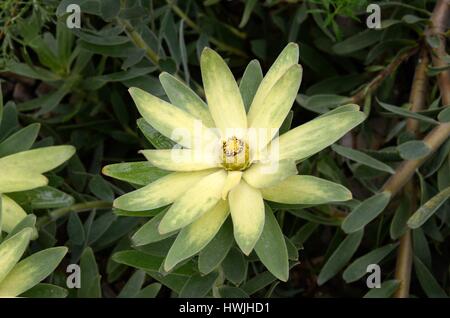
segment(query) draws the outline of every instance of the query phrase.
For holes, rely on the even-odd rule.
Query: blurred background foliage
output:
[[[5,106],[0,142],[22,127],[37,123],[41,125],[39,136],[44,144],[73,144],[78,152],[50,182],[68,195],[55,204],[36,205],[32,195],[24,195],[17,200],[27,211],[38,215],[39,244],[32,244],[32,249],[63,245],[69,246],[69,253],[47,282],[66,288],[66,265],[80,262],[82,274],[81,289],[70,289],[67,297],[166,297],[178,295],[188,297],[363,297],[407,296],[409,290],[412,297],[448,297],[450,289],[450,204],[450,156],[448,96],[450,85],[448,74],[450,59],[444,48],[448,30],[448,1],[417,0],[409,1],[370,1],[380,6],[382,22],[380,29],[368,29],[366,25],[368,1],[342,0],[244,0],[166,0],[95,0],[29,1],[3,0],[0,4],[0,75]],[[142,122],[127,91],[127,87],[136,86],[167,100],[158,78],[159,72],[166,71],[185,81],[203,98],[198,56],[206,45],[212,47],[225,57],[238,80],[252,59],[259,59],[265,72],[288,41],[300,45],[300,61],[304,68],[303,81],[290,118],[294,127],[340,105],[352,102],[359,104],[368,115],[368,120],[341,140],[340,144],[326,149],[298,165],[299,173],[316,175],[342,184],[352,190],[355,199],[344,205],[327,205],[310,207],[271,205],[285,233],[292,265],[289,282],[281,283],[265,270],[254,254],[246,258],[226,235],[218,236],[207,249],[169,274],[160,272],[161,262],[172,242],[171,238],[132,249],[130,236],[154,214],[111,210],[113,198],[138,187],[103,176],[100,169],[107,164],[142,160],[137,151],[141,149],[165,147],[170,141]],[[372,263],[381,265],[382,288],[369,290],[366,285],[366,266]],[[81,9],[81,29],[68,29],[66,24],[68,4],[78,4]],[[143,184],[157,177],[145,169],[142,173]],[[444,19],[441,26],[432,23],[443,11]],[[43,291],[32,295],[52,295]]]

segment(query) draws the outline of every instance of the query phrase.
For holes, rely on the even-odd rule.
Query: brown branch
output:
[[[408,227],[403,235],[402,235],[397,253],[397,258],[395,274],[395,278],[400,281],[400,285],[394,296],[396,298],[409,298],[409,292],[412,263],[412,254],[411,231]],[[417,112],[425,108],[427,86],[427,71],[429,60],[426,49],[423,48],[420,55],[418,63],[416,67],[410,95],[411,111]],[[411,211],[416,210],[415,184],[412,179],[405,187],[405,195],[410,194],[411,207]],[[407,129],[411,134],[418,135],[419,121],[409,118],[407,121]]]
[[[450,123],[441,123],[432,130],[423,140],[430,149],[430,153],[425,157],[420,159],[404,161],[398,168],[393,176],[383,185],[383,190],[392,193],[391,198],[403,188],[408,182],[416,171],[429,157],[433,153],[450,137]],[[444,58],[446,54],[444,32],[449,14],[450,4],[450,0],[439,0],[436,5],[431,18],[431,26],[427,31],[427,36],[438,36],[440,44],[438,48],[432,50],[433,66],[440,67],[446,65]],[[395,297],[408,297],[409,293],[409,285],[412,259],[411,236],[409,231],[402,237],[398,255],[398,260],[396,268],[396,276],[402,283]],[[438,73],[438,83],[442,99],[444,105],[450,105],[450,77],[448,71]],[[424,98],[420,92],[419,84],[413,87],[414,92],[410,93],[413,100],[413,107],[420,107]],[[409,127],[418,127],[414,124],[410,123]],[[415,72],[419,72],[418,68]]]
[[[378,88],[388,76],[392,74],[397,68],[401,64],[409,59],[413,55],[418,51],[418,47],[414,47],[406,51],[401,54],[397,55],[395,59],[390,62],[386,68],[385,68],[376,76],[363,88],[356,93],[356,94],[351,97],[353,103],[358,104],[362,103],[367,95],[371,94],[378,89]]]
[[[426,32],[427,36],[434,36],[439,38],[439,46],[436,48],[431,48],[433,66],[437,68],[444,68],[448,66],[448,63],[443,59],[447,55],[446,50],[446,43],[445,34],[448,21],[450,17],[450,0],[439,0],[436,5],[431,18],[431,24],[429,28]],[[438,74],[438,83],[442,97],[443,105],[450,105],[450,71],[448,70],[443,71]]]

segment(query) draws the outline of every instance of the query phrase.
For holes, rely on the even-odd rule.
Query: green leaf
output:
[[[239,84],[239,88],[244,104],[246,111],[248,111],[258,88],[260,84],[263,79],[263,75],[262,70],[260,64],[257,60],[252,60],[247,66],[241,79]]]
[[[342,96],[331,94],[317,94],[319,95],[308,96],[298,95],[296,101],[303,107],[311,111],[318,113],[325,113],[338,106],[344,105],[352,102],[351,98],[346,96]]]
[[[20,295],[19,297],[32,298],[66,298],[68,295],[68,290],[59,286],[54,285],[50,284],[40,283]]]
[[[339,106],[318,116],[318,118],[323,117],[324,117],[335,114],[350,111],[359,111],[360,109],[360,107],[358,105],[354,104],[349,104],[345,105]]]
[[[241,286],[242,290],[248,294],[249,295],[251,295],[266,287],[278,279],[269,272],[267,271],[262,273],[258,274],[247,281]]]
[[[360,151],[351,148],[343,147],[336,144],[332,145],[332,150],[340,155],[354,161],[378,170],[387,172],[393,174],[395,171],[389,166],[380,161],[375,159],[368,155]]]
[[[91,244],[97,241],[109,228],[112,224],[117,218],[117,215],[116,215],[110,211],[108,211],[99,217],[94,220],[88,232],[88,239],[86,243]]]
[[[227,255],[223,261],[222,264],[223,271],[226,279],[230,281],[237,286],[241,284],[244,280],[247,274],[247,266],[248,264],[240,250],[236,248],[232,248]]]
[[[433,267],[432,266],[432,262],[431,253],[427,238],[422,228],[418,228],[412,231],[412,235],[413,247],[414,255],[421,260],[421,262],[429,268]]]
[[[135,297],[136,298],[156,298],[156,297],[161,289],[161,284],[155,283],[153,283],[143,288]]]
[[[27,216],[26,212],[12,199],[5,195],[0,195],[1,199],[1,204],[2,202],[1,208],[2,216],[1,214],[2,227],[2,231],[9,233],[9,232],[13,231],[16,226]]]
[[[316,282],[320,285],[322,285],[337,274],[350,260],[356,251],[360,244],[364,233],[363,229],[359,231],[349,234],[339,245],[326,262],[321,271]]]
[[[274,276],[283,281],[287,281],[289,276],[289,265],[287,249],[284,237],[278,222],[269,206],[266,203],[265,208],[265,222],[263,230],[260,237],[255,246],[255,251],[261,261],[265,266]]]
[[[360,257],[351,263],[346,269],[343,274],[343,277],[346,282],[349,283],[356,281],[362,277],[367,273],[367,269],[368,265],[373,264],[377,264],[381,261],[396,248],[399,244],[389,244],[382,247],[376,249]]]
[[[318,228],[319,224],[314,222],[308,222],[302,226],[291,238],[291,241],[298,247],[302,247],[303,245],[307,240],[314,232],[317,228]]]
[[[50,186],[44,186],[34,189],[20,192],[10,193],[7,195],[9,196],[20,205],[28,209],[50,209],[64,207],[72,205],[74,202],[74,198],[71,196],[57,189]]]
[[[337,226],[341,225],[341,221],[340,219],[319,215],[315,213],[307,212],[309,211],[301,209],[298,209],[294,210],[289,210],[287,211],[295,216],[314,223],[317,224],[322,224],[326,225]]]
[[[390,237],[394,240],[398,239],[399,238],[404,234],[407,229],[407,221],[410,215],[410,208],[409,201],[405,199],[403,199],[400,204],[396,210],[390,226]]]
[[[103,167],[102,173],[110,177],[139,185],[145,185],[149,184],[158,179],[170,173],[170,171],[163,170],[153,166],[148,161],[143,161],[141,162],[134,162],[113,164]]]
[[[290,130],[292,123],[294,115],[294,113],[291,109],[281,125],[279,129],[279,134],[281,135],[285,133]]]
[[[372,289],[362,297],[366,298],[388,298],[392,296],[399,287],[401,283],[397,280],[389,280],[384,282],[383,282],[380,287],[381,288],[374,288]]]
[[[101,285],[100,283],[101,277],[99,273],[94,253],[90,247],[89,247],[84,250],[80,260],[81,276],[81,287],[78,291],[78,298],[101,298]]]
[[[431,153],[431,149],[425,142],[418,140],[411,140],[413,141],[408,141],[403,143],[398,146],[397,147],[398,150],[401,157],[406,160],[415,160],[423,158],[427,156]]]
[[[90,180],[89,184],[89,188],[92,193],[97,197],[102,200],[107,201],[113,201],[114,197],[114,193],[109,183],[102,178],[101,176],[97,175],[96,175]]]
[[[344,220],[342,224],[342,229],[347,233],[352,233],[357,231],[361,229],[377,217],[384,209],[388,204],[390,200],[391,196],[389,192],[381,192],[370,197],[362,202],[354,208],[351,212]]]
[[[417,120],[432,124],[438,124],[438,122],[433,119],[428,117],[409,110],[382,102],[378,100],[379,105],[383,108],[393,113],[401,116],[402,117],[417,119]]]
[[[443,123],[448,122],[450,122],[450,109],[449,107],[446,107],[438,114],[438,118],[439,122]]]
[[[379,41],[381,37],[382,33],[375,30],[368,29],[364,31],[350,37],[341,42],[338,43],[333,46],[332,49],[336,54],[343,55],[352,53],[360,50],[370,46]]]
[[[450,196],[450,187],[447,188],[440,192],[429,200],[416,211],[409,219],[407,223],[409,227],[415,229],[423,225],[448,199]]]
[[[3,110],[4,106],[3,101],[3,93],[1,85],[1,81],[0,84],[0,127],[2,122],[3,116]]]
[[[448,296],[442,288],[438,283],[429,270],[418,257],[414,257],[414,266],[416,274],[420,284],[428,297],[433,298],[448,298]]]
[[[60,79],[58,75],[54,73],[36,65],[32,67],[24,63],[19,63],[12,60],[6,62],[4,71],[8,70],[16,74],[24,76],[35,79],[41,80],[47,82],[55,81]]]
[[[83,86],[86,90],[98,90],[109,82],[120,82],[137,78],[150,73],[156,69],[153,67],[144,67],[142,68],[131,68],[127,70],[114,73],[90,77],[84,79]]]
[[[117,297],[120,298],[132,298],[136,297],[139,293],[145,281],[146,272],[145,274],[145,272],[141,270],[136,270],[127,282],[120,292]]]
[[[171,140],[163,135],[161,134],[149,124],[142,118],[141,118],[137,120],[137,125],[144,135],[156,149],[172,149],[175,145],[176,143]]]
[[[69,239],[71,243],[78,246],[82,246],[84,243],[86,239],[86,234],[82,223],[77,213],[73,212],[69,215],[67,226],[67,231]]]
[[[222,201],[209,211],[204,214],[192,223],[187,226],[182,228],[175,241],[169,251],[165,260],[164,266],[164,270],[169,271],[178,263],[196,254],[204,248],[213,238],[219,230],[229,213],[228,205]]]
[[[228,219],[222,226],[218,233],[208,245],[200,252],[198,260],[198,267],[200,272],[204,274],[208,274],[218,267],[222,262],[225,258],[229,251],[234,241],[232,225],[231,219]]]
[[[0,157],[8,156],[12,154],[30,149],[37,137],[40,128],[40,124],[31,124],[12,135],[2,142],[0,144]]]
[[[286,244],[288,256],[288,259],[294,261],[298,261],[299,256],[298,251],[298,249],[294,244],[288,237],[284,236],[284,239]]]
[[[204,276],[196,275],[192,276],[186,283],[180,292],[179,298],[200,298],[204,297],[208,294],[216,280],[218,276],[218,273],[214,272]]]
[[[67,252],[67,247],[54,247],[36,253],[19,262],[9,273],[0,284],[0,296],[6,296],[13,297],[21,294],[36,285],[52,273],[59,264]]]
[[[27,216],[20,221],[6,237],[5,240],[9,239],[10,238],[14,235],[22,231],[23,229],[30,228],[32,229],[32,233],[30,239],[34,240],[39,236],[35,227],[36,223],[36,216],[33,214],[28,214]]]
[[[134,246],[140,246],[160,241],[166,238],[173,236],[176,232],[176,231],[164,234],[159,234],[158,227],[162,219],[167,211],[166,209],[154,217],[142,226],[138,230],[132,237],[132,241]]]
[[[11,169],[22,172],[27,172],[37,174],[46,172],[52,170],[60,165],[70,158],[75,152],[75,148],[72,146],[53,146],[49,147],[45,147],[21,152],[1,158],[0,159],[0,166],[5,173]]]
[[[32,232],[32,228],[25,228],[8,239],[5,239],[0,245],[0,286],[2,281],[14,267],[19,260],[26,249],[30,240]]]
[[[158,272],[161,265],[163,261],[163,257],[158,257],[144,253],[139,251],[131,250],[127,250],[125,251],[121,251],[114,254],[112,259],[116,262],[122,264],[147,271],[154,271]]]
[[[161,288],[161,284],[157,283],[152,283],[154,284],[151,284],[142,289],[136,296],[136,298],[156,298],[156,297],[159,292]]]
[[[253,12],[254,8],[258,1],[256,0],[249,0],[245,2],[245,5],[244,10],[239,26],[239,28],[244,28],[247,23],[248,22],[252,12]]]
[[[184,110],[192,115],[196,118],[202,121],[202,123],[208,127],[214,127],[214,123],[208,110],[206,103],[190,88],[185,84],[175,77],[165,72],[160,74],[159,78],[164,89],[172,104]]]
[[[243,290],[241,288],[228,286],[220,286],[218,290],[219,295],[223,298],[249,298],[249,295]]]

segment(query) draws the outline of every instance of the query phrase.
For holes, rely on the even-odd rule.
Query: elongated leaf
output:
[[[209,244],[200,252],[198,262],[198,267],[200,272],[204,274],[208,274],[219,266],[225,258],[229,251],[234,241],[232,225],[231,219],[228,219],[222,226],[220,230]]]
[[[407,221],[410,215],[410,206],[408,200],[403,199],[405,200],[402,200],[399,206],[396,210],[390,226],[390,237],[394,240],[398,239],[400,236],[404,234],[407,229]]]
[[[359,33],[348,38],[343,41],[336,44],[332,47],[333,51],[338,54],[342,55],[347,54],[363,49],[372,45],[378,41],[381,37],[381,33],[370,29]]]
[[[284,237],[279,225],[270,207],[266,203],[265,208],[265,222],[263,230],[259,239],[255,247],[255,251],[261,261],[274,276],[283,281],[287,281],[289,274],[289,266],[287,249]]]
[[[12,238],[7,239],[0,244],[0,285],[3,280],[13,268],[20,259],[22,255],[27,247],[31,237],[32,232],[32,228],[26,228],[11,237]]]
[[[78,291],[78,297],[87,298],[101,298],[101,292],[100,281],[101,277],[98,271],[98,266],[92,249],[89,247],[84,250],[80,260],[81,276],[81,287]]]
[[[46,186],[38,188],[20,192],[10,193],[8,194],[13,200],[26,209],[45,209],[58,208],[68,206],[74,204],[74,198],[71,196],[53,187],[49,186]]]
[[[448,298],[448,296],[442,288],[438,283],[429,270],[422,262],[418,257],[414,257],[414,266],[416,274],[421,285],[428,297],[433,298]]]
[[[349,234],[339,245],[336,249],[331,255],[323,267],[318,277],[317,282],[320,286],[336,275],[349,261],[353,255],[356,251],[361,242],[364,232],[363,230],[359,230],[359,231]]]
[[[423,225],[445,202],[450,196],[450,187],[447,188],[440,192],[428,201],[415,212],[409,219],[407,223],[409,227],[414,229],[419,227]]]
[[[162,286],[158,283],[155,283],[151,284],[142,289],[136,296],[136,298],[156,298],[157,294],[158,294]]]
[[[40,124],[31,124],[12,135],[2,142],[0,144],[0,157],[8,156],[12,154],[30,149],[37,137],[40,128]]]
[[[362,202],[352,210],[352,211],[345,219],[342,224],[342,229],[347,233],[352,233],[357,231],[361,229],[370,222],[374,219],[382,212],[389,202],[391,195],[387,192],[383,192],[376,194]]]
[[[245,278],[247,273],[247,268],[248,264],[247,260],[244,259],[244,255],[236,248],[232,248],[222,263],[222,267],[225,277],[236,286],[240,285]]]
[[[337,153],[342,156],[364,165],[368,166],[377,170],[384,171],[393,174],[394,170],[389,166],[378,160],[373,158],[370,156],[360,151],[353,149],[345,147],[340,146],[336,144],[332,145],[332,149]]]
[[[186,283],[180,292],[180,298],[196,298],[205,297],[211,289],[214,283],[218,276],[217,272],[213,272],[205,276],[196,275],[191,277]]]
[[[438,122],[433,119],[423,115],[421,115],[415,112],[410,111],[406,109],[392,105],[379,101],[378,102],[381,107],[382,107],[392,113],[399,115],[403,117],[412,118],[421,121],[433,124],[438,124]]]
[[[50,284],[40,283],[20,295],[20,297],[31,298],[66,298],[68,295],[68,290],[59,286],[54,285]]]
[[[344,280],[348,283],[354,282],[362,277],[367,273],[367,269],[368,265],[373,264],[377,264],[387,256],[392,250],[396,248],[398,244],[388,244],[388,245],[378,248],[360,257],[350,264],[344,272],[343,275]]]
[[[53,272],[69,249],[65,247],[54,247],[41,251],[30,256],[18,263],[14,268],[3,280],[0,284],[0,296],[6,296],[13,297],[21,294],[34,286],[40,282]]]
[[[254,8],[258,1],[256,0],[250,0],[245,2],[245,6],[244,11],[242,16],[241,21],[239,25],[239,28],[243,28],[247,23]]]
[[[248,111],[258,88],[263,78],[262,70],[260,64],[257,60],[252,60],[247,66],[245,70],[242,78],[239,84],[239,88],[244,104],[246,111]]]
[[[422,158],[426,156],[431,152],[431,148],[430,148],[422,141],[416,140],[412,140],[414,141],[408,141],[398,146],[397,148],[399,152],[401,157],[406,160],[414,160]]]
[[[118,296],[116,297],[121,298],[132,298],[137,296],[140,291],[145,280],[145,276],[146,276],[145,272],[141,270],[138,270],[133,274],[122,289]]]
[[[176,231],[163,234],[159,234],[158,227],[167,210],[164,210],[156,216],[142,226],[132,237],[132,241],[135,246],[140,246],[148,244],[155,242],[160,241],[173,235],[177,232]]]
[[[36,223],[36,216],[33,214],[28,214],[27,216],[20,221],[6,237],[5,239],[9,239],[9,238],[27,228],[31,228],[32,229],[32,233],[30,237],[31,240],[37,239],[38,235],[37,231],[35,227]]]
[[[182,229],[176,239],[168,253],[164,265],[164,269],[168,271],[181,261],[194,255],[204,248],[213,238],[219,230],[229,213],[228,205],[225,201],[221,201],[212,209],[188,226]]]
[[[144,161],[134,162],[118,163],[110,165],[103,167],[102,173],[110,177],[139,185],[146,185],[170,173],[169,171],[159,169],[151,165],[150,162]]]
[[[244,291],[241,288],[228,286],[221,286],[223,287],[219,287],[219,293],[222,298],[249,298],[249,295]]]
[[[0,195],[2,199],[2,231],[9,233],[24,219],[27,215],[23,209],[12,199],[5,195]]]
[[[389,280],[384,282],[383,282],[380,287],[381,288],[374,288],[364,295],[364,298],[387,298],[391,297],[398,288],[400,286],[400,282],[397,280]]]

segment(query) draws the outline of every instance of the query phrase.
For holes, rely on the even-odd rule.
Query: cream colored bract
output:
[[[246,256],[254,249],[263,230],[265,222],[265,200],[293,204],[321,204],[352,199],[350,191],[338,184],[311,176],[297,176],[296,161],[306,158],[332,144],[365,119],[365,115],[355,107],[345,107],[342,112],[336,111],[306,123],[278,137],[277,132],[288,114],[298,93],[302,75],[302,68],[298,63],[298,45],[290,43],[281,53],[259,85],[247,113],[239,88],[232,73],[222,58],[213,50],[205,48],[201,56],[201,70],[207,103],[203,102],[193,91],[174,77],[166,73],[161,74],[161,80],[172,105],[138,88],[130,88],[130,93],[144,119],[153,127],[182,146],[176,149],[178,161],[169,154],[171,150],[146,150],[142,152],[154,166],[174,172],[142,188],[119,197],[114,203],[115,208],[131,211],[149,210],[171,204],[158,226],[160,234],[174,233],[181,230],[164,263],[164,269],[168,271],[181,261],[194,255],[206,246],[217,233],[225,220],[231,214],[236,242]],[[214,160],[216,154],[195,156],[196,152],[203,151],[205,145],[212,143],[221,144],[223,152],[216,155],[220,160]],[[248,132],[252,129],[256,130],[263,141],[255,145],[248,141]],[[195,137],[183,139],[173,132],[180,129]],[[286,259],[285,268],[275,276],[287,280],[288,267]],[[264,151],[277,154],[261,160]],[[243,162],[234,162],[238,155],[243,155]],[[237,128],[242,134],[229,134]],[[216,126],[217,132],[207,128]],[[231,159],[230,163],[225,163],[225,159]],[[270,164],[277,169],[269,169]]]

